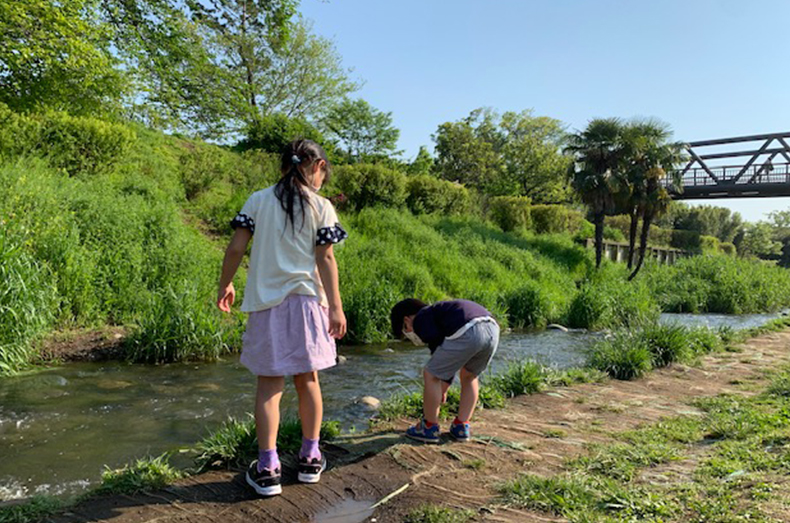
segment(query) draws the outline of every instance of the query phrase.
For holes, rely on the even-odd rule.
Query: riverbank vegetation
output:
[[[346,344],[388,340],[388,307],[407,295],[430,301],[451,298],[474,299],[491,310],[504,327],[535,329],[554,322],[589,329],[615,328],[654,319],[660,311],[745,313],[771,311],[790,305],[790,277],[783,270],[733,255],[779,257],[776,235],[722,210],[670,205],[658,180],[681,158],[666,126],[657,122],[595,120],[584,130],[571,135],[561,121],[529,111],[474,110],[466,117],[437,125],[433,153],[424,146],[412,160],[399,153],[392,115],[350,95],[359,87],[330,41],[320,38],[298,14],[298,1],[259,3],[243,14],[248,26],[229,25],[218,36],[217,19],[234,19],[242,5],[230,1],[217,11],[151,2],[36,1],[25,10],[3,8],[0,25],[11,43],[0,54],[0,67],[9,81],[0,86],[0,238],[0,374],[12,374],[38,362],[53,332],[89,330],[109,325],[124,327],[123,354],[129,361],[152,363],[183,360],[210,360],[239,349],[243,315],[221,316],[212,305],[222,248],[230,233],[227,223],[252,192],[277,181],[279,150],[297,135],[320,141],[335,165],[335,179],[323,191],[335,204],[352,237],[338,253],[349,332]],[[625,268],[606,263],[595,272],[596,260],[573,240],[592,236],[634,243],[634,225],[642,219],[644,239],[708,255],[685,260],[670,268],[646,264],[643,276],[629,283]],[[247,68],[244,77],[233,74],[218,56],[231,57]],[[788,230],[786,216],[776,214],[773,232]],[[51,46],[41,46],[41,34],[59,35]],[[584,188],[603,176],[598,193]],[[606,149],[606,158],[595,159],[596,144]],[[297,67],[310,73],[290,81]],[[245,285],[242,269],[236,287]]]
[[[23,115],[3,108],[2,118],[17,135],[4,134],[0,175],[0,214],[4,223],[0,248],[4,281],[9,283],[0,297],[0,341],[3,347],[0,368],[4,373],[17,372],[36,360],[42,342],[52,330],[126,325],[125,354],[131,361],[156,362],[190,359],[209,360],[239,348],[242,315],[223,317],[211,305],[224,242],[230,233],[226,223],[252,191],[273,182],[277,177],[275,156],[260,151],[234,152],[195,140],[163,135],[136,125],[124,125],[54,113]],[[502,324],[515,328],[541,328],[551,322],[598,330],[655,318],[660,311],[745,313],[775,310],[790,304],[790,276],[778,268],[738,258],[718,256],[689,257],[670,267],[647,264],[644,276],[628,283],[625,268],[608,262],[597,272],[590,254],[573,241],[588,234],[591,226],[580,211],[561,205],[537,205],[507,197],[489,200],[472,190],[434,177],[429,185],[401,171],[381,166],[359,164],[337,168],[336,180],[325,190],[336,202],[352,240],[338,250],[342,290],[349,323],[348,343],[379,342],[388,339],[388,309],[399,298],[411,295],[429,301],[456,297],[476,300],[491,310]],[[40,143],[53,144],[55,135],[61,145],[44,150]],[[243,270],[237,286],[243,288]]]

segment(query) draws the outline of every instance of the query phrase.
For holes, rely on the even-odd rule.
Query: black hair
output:
[[[296,139],[284,148],[281,157],[281,178],[275,186],[275,194],[287,216],[287,220],[291,223],[292,228],[295,232],[296,211],[297,201],[300,210],[302,227],[304,225],[306,196],[303,189],[310,184],[304,174],[304,170],[310,166],[316,161],[323,160],[326,164],[326,175],[323,183],[329,182],[331,167],[326,154],[322,147],[312,140],[304,139]]]
[[[405,317],[417,314],[422,309],[428,305],[418,299],[410,298],[399,302],[391,309],[391,324],[393,336],[397,339],[401,339],[403,335],[403,323]]]

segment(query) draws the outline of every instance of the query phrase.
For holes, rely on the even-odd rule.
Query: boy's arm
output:
[[[337,266],[333,251],[333,245],[331,244],[316,246],[316,262],[321,280],[326,293],[329,306],[330,334],[337,339],[341,338],[345,335],[347,326],[345,316],[343,311],[339,288],[339,279]]]
[[[236,228],[233,236],[226,250],[223,262],[221,275],[217,299],[217,305],[219,309],[225,312],[230,312],[230,309],[235,299],[235,290],[232,282],[245,253],[252,234],[247,228]]]

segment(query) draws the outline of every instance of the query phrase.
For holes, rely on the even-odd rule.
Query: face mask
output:
[[[413,332],[404,332],[404,335],[416,346],[421,346],[426,344],[419,337],[416,333],[412,331]]]

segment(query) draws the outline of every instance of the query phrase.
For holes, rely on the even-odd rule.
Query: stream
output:
[[[256,380],[233,356],[211,364],[131,365],[117,362],[75,363],[0,380],[0,502],[39,494],[66,495],[80,493],[100,480],[103,467],[117,468],[137,458],[188,447],[208,435],[229,417],[241,417],[252,411]],[[343,429],[364,429],[373,410],[358,401],[363,395],[384,399],[397,392],[418,390],[421,385],[421,370],[429,355],[428,350],[397,342],[387,344],[340,347],[339,351],[348,361],[321,373],[325,418],[339,420]],[[601,335],[580,331],[548,330],[530,333],[504,334],[490,371],[502,370],[509,362],[530,359],[561,369],[584,364],[584,350]],[[663,314],[662,321],[694,326],[749,328],[775,318],[778,314],[733,316],[715,315]],[[282,399],[283,416],[296,414],[296,395],[290,382]],[[173,464],[187,467],[190,462],[174,452]]]

